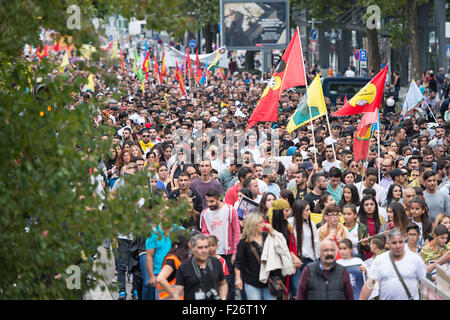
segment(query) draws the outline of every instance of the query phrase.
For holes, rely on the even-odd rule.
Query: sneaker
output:
[[[118,300],[126,300],[127,294],[125,291],[123,291],[119,293],[119,297]]]
[[[117,275],[112,279],[112,283],[117,283],[118,281],[118,276]]]
[[[127,281],[130,283],[132,283],[132,275],[129,273],[127,273]]]
[[[131,298],[133,300],[139,300],[138,295],[138,294],[137,290],[133,290]]]

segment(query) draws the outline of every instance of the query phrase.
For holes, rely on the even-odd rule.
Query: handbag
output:
[[[268,281],[268,286],[270,294],[276,297],[280,297],[284,294],[287,289],[282,279],[278,276],[269,276]],[[251,249],[257,260],[260,265],[261,261],[260,256],[257,251],[255,247],[251,244],[249,244]]]
[[[394,268],[395,271],[404,289],[405,290],[408,297],[408,300],[414,300],[410,292],[403,279],[403,278],[399,272],[393,258],[392,253],[389,253],[390,259]]]

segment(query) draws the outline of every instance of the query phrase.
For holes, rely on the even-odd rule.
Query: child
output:
[[[346,228],[339,222],[340,216],[339,207],[335,203],[325,207],[324,214],[327,220],[318,230],[319,240],[322,241],[326,238],[333,240],[338,244],[338,242],[346,238],[348,234]]]
[[[428,210],[428,207],[424,199],[420,197],[416,197],[411,200],[410,205],[411,222],[412,222],[419,226],[420,232],[420,236],[418,241],[418,245],[420,249],[432,239],[430,235],[432,229],[432,225],[430,221]]]
[[[359,265],[363,266],[364,263],[362,259],[358,257],[354,257],[352,256],[353,248],[353,244],[351,240],[349,239],[344,239],[339,242],[339,247],[340,253],[342,258],[336,262],[342,266]],[[359,269],[363,270],[362,268]]]
[[[369,259],[365,260],[363,265],[361,267],[361,271],[362,269],[365,274],[368,274],[370,269],[371,264],[373,263],[374,259],[385,251],[386,242],[386,238],[385,236],[381,234],[377,234],[372,237],[370,241],[370,248],[372,255]],[[377,296],[379,296],[379,281],[376,281],[376,282],[372,291],[371,295],[369,296],[369,300],[373,300],[373,299],[377,300]]]
[[[368,229],[366,225],[360,224],[357,220],[358,218],[356,205],[352,203],[348,203],[343,206],[343,211],[342,213],[344,222],[344,226],[347,230],[348,235],[348,239],[350,239],[353,245],[353,255],[366,259],[364,253],[370,250],[367,239],[368,235]]]
[[[218,240],[216,236],[212,235],[208,237],[209,249],[209,255],[218,259],[219,259],[222,265],[223,271],[225,276],[229,276],[229,272],[225,259],[216,253],[216,252],[218,245]]]
[[[418,225],[414,223],[410,222],[406,228],[407,241],[405,244],[405,249],[418,254],[420,251],[419,246],[417,245],[419,237],[420,237],[420,229]]]
[[[433,229],[434,239],[427,244],[421,249],[420,255],[424,261],[427,266],[427,272],[431,272],[435,269],[436,265],[436,261],[440,258],[447,252],[450,250],[450,244],[447,244],[448,236],[448,230],[443,224],[439,224]]]

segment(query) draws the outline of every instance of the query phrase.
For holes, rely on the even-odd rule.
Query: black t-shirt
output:
[[[226,278],[225,277],[220,260],[214,257],[209,257],[212,265],[212,270],[208,269],[208,263],[206,269],[198,268],[200,269],[202,281],[199,279],[194,270],[192,257],[180,265],[177,271],[176,278],[176,285],[184,286],[184,300],[195,300],[195,294],[201,288],[204,293],[208,292],[212,287],[219,293],[219,283]]]
[[[318,209],[319,207],[319,201],[321,197],[321,195],[316,195],[315,193],[311,192],[305,196],[304,200],[310,204],[310,208],[311,212],[316,213],[320,212],[319,211]]]
[[[306,194],[307,194],[307,190],[306,188],[304,189],[298,189],[297,192],[296,196],[296,200],[300,199],[302,200],[304,199]]]

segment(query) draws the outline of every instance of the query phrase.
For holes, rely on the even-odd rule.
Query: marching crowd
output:
[[[127,176],[144,172],[148,174],[153,193],[168,199],[187,200],[191,207],[178,224],[168,229],[156,228],[145,237],[134,239],[128,235],[112,235],[113,241],[105,240],[104,247],[114,249],[120,301],[127,299],[126,278],[133,282],[132,299],[154,300],[165,299],[226,299],[230,300],[323,299],[419,299],[418,281],[426,277],[433,278],[438,266],[446,270],[450,259],[448,236],[450,228],[450,122],[447,116],[450,94],[447,84],[450,76],[444,76],[438,93],[425,73],[424,92],[431,109],[419,107],[400,121],[401,104],[393,86],[386,85],[385,99],[394,98],[395,107],[383,104],[379,128],[373,133],[367,161],[354,161],[352,148],[354,135],[360,116],[330,117],[330,126],[321,117],[289,134],[285,127],[303,94],[298,89],[289,89],[281,95],[277,122],[261,122],[247,131],[248,121],[268,81],[245,71],[229,70],[225,76],[212,70],[206,86],[186,78],[187,95],[182,94],[172,68],[162,82],[151,76],[142,87],[128,62],[126,69],[114,67],[120,87],[127,93],[116,100],[112,97],[119,90],[107,86],[100,78],[95,80],[95,92],[82,92],[78,100],[88,102],[95,96],[105,102],[105,108],[94,114],[94,125],[115,128],[109,154],[100,160],[101,188],[112,196],[128,181]],[[346,268],[357,264],[366,281],[360,292],[355,296],[354,278]],[[334,102],[325,96],[325,102],[330,115],[344,105],[344,96]],[[190,235],[171,240],[168,235],[173,229],[188,230]],[[310,81],[315,75],[317,68],[311,68],[308,73]],[[134,258],[138,268],[129,267]],[[436,93],[442,98],[436,102]]]

